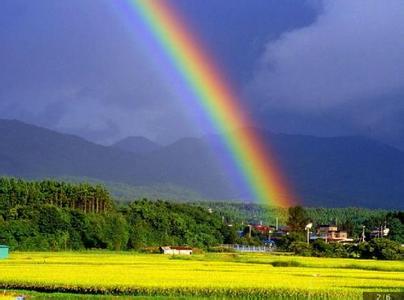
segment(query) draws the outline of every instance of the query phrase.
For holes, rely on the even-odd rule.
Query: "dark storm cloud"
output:
[[[172,4],[181,12],[215,58],[223,72],[235,85],[235,90],[245,90],[247,105],[264,126],[279,132],[308,133],[318,135],[367,134],[395,144],[404,137],[404,96],[404,38],[404,1],[354,1],[236,0],[228,1],[206,0],[172,0]],[[207,126],[199,126],[194,100],[177,93],[171,82],[164,78],[158,65],[152,63],[146,45],[124,21],[123,16],[111,1],[75,0],[64,1],[42,0],[2,0],[0,6],[0,118],[14,118],[66,132],[77,134],[98,142],[107,143],[129,135],[142,135],[165,142],[184,136],[201,134]]]
[[[111,3],[104,1],[75,0],[69,1],[50,1],[6,0],[1,2],[0,19],[0,118],[14,118],[63,131],[78,134],[100,142],[107,143],[128,135],[145,135],[151,138],[173,138],[169,129],[179,135],[186,135],[194,133],[185,116],[181,105],[159,73],[149,61],[141,44],[135,35],[129,32],[120,16]]]
[[[268,116],[276,114],[287,123],[280,120],[272,120],[273,125],[279,129],[289,127],[290,131],[300,132],[305,131],[315,134],[328,130],[328,134],[353,134],[370,132],[379,138],[389,138],[388,134],[396,134],[396,128],[402,128],[404,92],[404,2],[399,0],[395,1],[356,1],[344,0],[342,1],[323,1],[321,12],[316,21],[308,26],[285,33],[277,41],[270,41],[261,57],[259,67],[246,90],[250,98],[255,100],[255,109],[263,120],[268,120]]]
[[[0,6],[0,118],[15,118],[54,129],[80,135],[96,141],[107,143],[128,135],[144,135],[163,142],[189,135],[200,134],[192,111],[195,104],[189,99],[182,99],[162,76],[158,66],[153,65],[147,52],[147,46],[125,22],[124,15],[111,1],[75,0],[64,1],[42,0],[2,0]],[[217,59],[222,63],[227,75],[237,82],[243,82],[251,76],[252,65],[268,39],[275,39],[281,32],[309,24],[313,19],[313,12],[310,6],[290,0],[281,1],[237,0],[231,2],[211,0],[201,1],[176,0],[172,2],[185,16]]]

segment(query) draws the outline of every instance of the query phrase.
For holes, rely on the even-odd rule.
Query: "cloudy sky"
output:
[[[186,19],[190,28],[198,35],[235,87],[259,125],[277,132],[308,134],[323,136],[361,134],[404,148],[404,0],[350,0],[331,1],[323,0],[227,0],[170,0]],[[129,25],[124,16],[110,0],[73,0],[65,1],[43,0],[1,0],[0,5],[0,118],[17,119],[65,132],[77,134],[94,141],[107,144],[129,135],[142,135],[165,144],[182,136],[198,135],[211,131],[195,121],[191,110],[171,89],[158,69],[151,63],[143,41]]]

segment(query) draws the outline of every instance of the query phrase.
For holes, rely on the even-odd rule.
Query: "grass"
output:
[[[125,295],[135,295],[143,297],[160,296],[191,297],[230,297],[286,299],[311,299],[315,298],[330,299],[361,299],[363,291],[404,291],[404,261],[386,261],[276,256],[265,254],[225,254],[219,253],[188,256],[169,256],[154,254],[141,254],[126,252],[117,253],[111,252],[62,252],[60,253],[12,253],[9,259],[0,260],[0,288],[10,290],[27,290],[45,293],[54,292],[63,294],[51,294],[54,299],[58,295],[67,299],[83,299],[74,294]],[[51,299],[45,297],[49,294],[34,294],[34,298]]]

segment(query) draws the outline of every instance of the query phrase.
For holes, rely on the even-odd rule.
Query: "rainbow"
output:
[[[254,198],[262,204],[274,206],[288,207],[294,204],[294,198],[280,171],[273,157],[256,132],[251,127],[252,122],[247,116],[241,102],[232,90],[221,73],[215,65],[193,33],[186,29],[188,27],[172,6],[165,0],[127,0],[130,8],[146,27],[159,47],[168,58],[175,71],[192,91],[196,100],[210,121],[218,131],[223,133],[225,145],[251,191]]]

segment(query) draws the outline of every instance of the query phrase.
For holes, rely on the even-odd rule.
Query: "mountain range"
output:
[[[184,138],[164,147],[143,137],[129,137],[110,146],[98,145],[79,137],[58,132],[14,120],[0,120],[0,174],[33,179],[46,178],[83,178],[106,183],[107,186],[120,186],[122,191],[130,191],[130,197],[141,197],[146,196],[170,198],[185,198],[177,200],[249,200],[248,192],[234,181],[231,171],[224,167],[225,158],[212,141],[221,140],[221,136],[207,136],[199,138]],[[362,207],[404,209],[404,152],[390,146],[359,136],[335,137],[318,137],[299,135],[276,134],[269,131],[261,130],[260,134],[275,156],[302,205],[332,207],[357,206]],[[112,191],[119,194],[119,188]]]
[[[142,154],[149,153],[158,149],[162,146],[144,137],[139,136],[131,137],[133,136],[122,139],[111,146],[121,150],[137,154]]]

